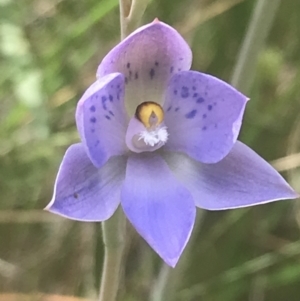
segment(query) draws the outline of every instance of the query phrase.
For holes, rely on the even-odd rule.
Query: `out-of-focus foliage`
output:
[[[73,122],[76,103],[84,91],[94,79],[97,66],[103,57],[119,40],[118,5],[117,0],[0,0],[0,289],[0,294],[6,292],[40,292],[94,297],[96,293],[103,254],[99,224],[86,224],[65,220],[40,211],[50,200],[56,172],[65,149],[79,139]],[[195,234],[184,259],[185,267],[174,281],[170,300],[192,301],[196,300],[221,301],[241,300],[270,301],[299,301],[300,291],[300,207],[297,201],[286,201],[257,207],[226,212],[206,212],[199,229]],[[270,161],[300,151],[300,1],[284,0],[281,4],[270,35],[260,54],[255,78],[240,139]],[[210,73],[229,82],[255,1],[251,0],[153,0],[147,10],[143,22],[150,22],[156,17],[176,27],[190,43],[194,54],[193,69]],[[127,261],[120,292],[120,300],[148,300],[149,293],[162,262],[131,229],[128,239],[125,257]],[[277,162],[294,187],[300,191],[299,154],[288,164]]]

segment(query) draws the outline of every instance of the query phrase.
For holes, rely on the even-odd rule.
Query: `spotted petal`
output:
[[[165,157],[170,167],[176,175],[191,192],[197,206],[210,210],[218,210],[245,207],[285,199],[293,199],[299,196],[288,184],[275,169],[257,154],[243,143],[237,141],[229,154],[222,160],[215,164],[204,164],[196,161],[183,154],[174,154],[166,153]]]
[[[164,260],[170,266],[175,266],[190,236],[194,224],[195,214],[195,206],[193,200],[189,191],[178,182],[174,177],[165,162],[159,155],[153,153],[149,154],[136,155],[129,158],[126,171],[126,178],[121,193],[121,201],[125,214],[139,233]]]
[[[76,114],[76,121],[79,132],[89,158],[96,167],[101,167],[112,156],[121,155],[126,152],[125,136],[127,125],[127,117],[124,106],[124,78],[122,74],[117,73],[113,73],[98,80],[88,88],[78,103]]]
[[[108,53],[99,66],[97,73],[98,78],[113,72],[119,72],[124,74],[126,83],[126,106],[132,116],[138,104],[147,101],[154,101],[160,103],[163,101],[163,95],[169,79],[172,75],[181,70],[189,70],[191,65],[192,57],[190,48],[176,30],[164,23],[155,20],[153,23],[139,28]]]
[[[235,143],[240,130],[243,115],[247,98],[228,84],[212,76],[193,71],[187,71],[178,73],[172,77],[168,88],[164,105],[165,115],[165,122],[168,128],[169,134],[169,139],[166,145],[167,149],[174,151],[184,152],[193,158],[204,163],[214,163],[219,161],[227,155]]]
[[[125,172],[126,160],[122,157],[116,157],[112,158],[100,169],[95,168],[87,156],[82,144],[74,144],[69,147],[64,157],[59,170],[55,184],[54,193],[53,197],[46,209],[52,212],[68,218],[83,221],[102,221],[110,218],[115,211],[120,202],[120,188],[125,176]]]

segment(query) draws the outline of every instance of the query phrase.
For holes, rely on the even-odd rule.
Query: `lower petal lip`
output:
[[[191,195],[188,190],[177,181],[162,158],[156,153],[143,153],[130,156],[128,160],[125,181],[122,188],[121,195],[121,203],[126,216],[138,232],[162,258],[166,263],[173,267],[175,266],[179,258],[189,239],[194,224],[196,211],[195,205]]]

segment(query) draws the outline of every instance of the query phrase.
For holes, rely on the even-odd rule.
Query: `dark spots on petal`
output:
[[[101,141],[97,140],[94,145],[96,148],[99,144],[100,142]]]
[[[193,91],[196,91],[196,87],[194,85],[192,88]]]
[[[188,87],[184,86],[183,86],[181,90],[181,96],[182,98],[186,98],[189,97],[189,91]]]
[[[78,199],[79,195],[76,193],[74,193],[73,196],[75,199]]]
[[[217,104],[217,102],[214,102],[214,106],[218,105]]]
[[[208,105],[207,108],[210,112],[211,111],[213,107],[212,105]]]
[[[215,129],[219,127],[218,126],[216,123],[214,126]]]
[[[113,102],[113,96],[111,95],[109,95],[109,98],[110,102]]]
[[[159,64],[156,60],[155,62],[155,66],[159,66]]]
[[[130,62],[128,62],[126,66],[127,66],[128,70],[130,67]]]
[[[181,57],[178,59],[181,61],[184,59]]]
[[[207,96],[208,95],[206,90],[205,92],[205,96]]]
[[[204,131],[208,128],[205,126],[201,128],[203,129],[202,130]]]
[[[114,113],[111,111],[109,111],[109,114],[112,116],[114,116]]]
[[[95,129],[91,129],[91,133],[94,133],[95,131]]]
[[[104,110],[107,110],[106,101],[107,101],[107,97],[106,96],[102,96],[101,101],[102,99],[102,106]]]
[[[197,98],[198,97],[198,93],[194,93],[193,96],[193,98]]]
[[[129,79],[131,79],[132,75],[132,71],[130,69],[129,74]]]
[[[125,84],[128,84],[128,79],[129,78],[125,77]]]
[[[168,113],[172,108],[172,106],[169,106],[167,110]]]
[[[120,94],[118,92],[117,94],[117,98],[119,101],[120,97]]]
[[[105,115],[105,117],[107,120],[111,120],[111,117],[107,115]]]
[[[174,69],[174,67],[172,65],[170,68],[170,73],[173,73]]]
[[[204,120],[207,116],[206,114],[203,114],[202,118],[203,117]]]
[[[198,111],[194,109],[194,110],[191,111],[184,116],[188,119],[192,119],[196,116],[197,112]]]
[[[96,121],[97,121],[95,117],[91,117],[90,120],[91,123],[96,123]]]
[[[138,72],[136,72],[135,75],[135,79],[138,79]]]
[[[111,88],[114,88],[114,85],[111,85]]]
[[[175,110],[175,112],[178,112],[180,108],[178,107],[176,107]]]
[[[177,95],[178,91],[176,90],[174,90],[174,94]]]
[[[195,101],[199,104],[200,104],[204,102],[205,100],[201,97],[200,97]]]
[[[96,110],[96,108],[93,104],[90,108],[91,113],[92,112],[95,112]]]
[[[151,79],[153,79],[153,78],[155,75],[155,70],[152,68],[149,73]]]
[[[182,69],[183,68],[178,68],[179,73]]]
[[[118,84],[117,87],[117,89],[120,89],[120,84]]]

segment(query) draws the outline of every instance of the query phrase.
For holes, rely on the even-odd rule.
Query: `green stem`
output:
[[[149,0],[119,0],[120,9],[120,13],[121,35],[122,40],[138,27],[140,20],[144,13],[149,2]]]
[[[99,301],[115,301],[117,296],[118,289],[121,270],[122,256],[124,247],[125,225],[125,217],[121,209],[118,209],[116,213],[108,220],[102,223],[103,241],[104,242],[105,254],[102,276],[101,282],[100,291]]]
[[[127,19],[129,15],[130,11],[131,4],[131,0],[119,0],[120,14],[120,18],[121,36],[121,40],[123,40],[127,35]]]
[[[244,39],[233,74],[231,81],[232,85],[240,90],[245,93],[248,93],[253,81],[255,74],[256,65],[258,58],[260,52],[264,44],[272,25],[275,16],[281,0],[257,0],[257,2],[250,20],[249,26]]]
[[[168,284],[170,283],[170,279],[172,271],[172,270],[170,267],[163,263],[160,269],[157,280],[154,285],[152,292],[151,291],[150,301],[158,301],[163,300],[164,297],[168,289]]]

